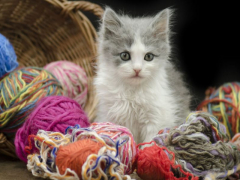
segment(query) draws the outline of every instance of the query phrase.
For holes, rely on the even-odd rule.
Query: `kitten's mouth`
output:
[[[130,78],[137,79],[139,78],[139,79],[143,77],[136,75],[134,76],[133,76]]]

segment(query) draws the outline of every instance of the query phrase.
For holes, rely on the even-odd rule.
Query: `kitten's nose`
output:
[[[140,73],[141,69],[134,69],[134,70],[136,74],[137,77],[139,73]]]

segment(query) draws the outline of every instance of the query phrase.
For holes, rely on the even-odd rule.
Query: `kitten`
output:
[[[137,143],[144,142],[148,142],[157,134],[160,129],[168,127],[173,127],[184,122],[189,112],[190,100],[189,92],[183,83],[181,75],[170,61],[171,46],[169,41],[170,37],[170,19],[172,12],[170,9],[163,10],[154,17],[132,18],[125,15],[118,15],[111,9],[107,7],[103,16],[102,22],[100,27],[98,43],[98,52],[99,56],[98,60],[97,73],[94,83],[97,91],[97,97],[99,101],[96,121],[101,122],[112,122],[126,127],[130,129]]]

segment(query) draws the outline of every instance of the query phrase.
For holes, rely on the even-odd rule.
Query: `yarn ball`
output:
[[[226,83],[221,86],[217,89],[213,88],[208,88],[206,91],[206,97],[204,101],[200,103],[198,107],[197,106],[197,110],[201,110],[212,114],[216,117],[217,117],[218,121],[224,124],[227,128],[227,132],[230,137],[233,137],[236,133],[240,132],[240,108],[239,110],[240,100],[239,96],[240,92],[240,83],[238,82],[229,82],[231,83]]]
[[[29,67],[25,68],[21,68],[13,71],[0,81],[0,132],[4,133],[9,139],[13,139],[17,130],[22,126],[28,116],[32,111],[38,101],[47,96],[56,95],[62,95],[62,87],[53,75],[41,68],[33,67]]]
[[[240,177],[239,170],[240,172],[240,164],[238,164],[235,168],[233,172],[229,171],[227,171],[228,175],[227,180],[238,180]],[[204,178],[204,180],[210,180],[223,179],[227,179],[225,178],[221,178],[223,174],[223,172],[209,172]],[[237,133],[231,140],[230,142],[234,144],[238,150],[239,152],[240,150],[240,133]]]
[[[140,149],[138,154],[138,158],[136,163],[138,176],[143,180],[149,180],[147,179],[156,180],[164,180],[168,179],[175,180],[198,180],[198,177],[196,177],[191,173],[184,171],[181,165],[175,163],[175,154],[167,149],[166,147],[160,147],[154,143],[153,145],[149,147],[145,147],[144,149]],[[181,173],[181,177],[177,177],[176,173]],[[142,144],[138,144],[141,145],[145,145],[148,143],[144,143]],[[177,172],[178,169],[179,172]]]
[[[78,177],[81,177],[82,169],[83,164],[84,164],[87,159],[89,155],[93,154],[97,154],[100,149],[104,146],[102,143],[93,141],[94,140],[88,139],[83,139],[69,144],[65,146],[60,146],[57,155],[56,160],[56,164],[59,170],[60,174],[64,174],[67,168],[69,168],[77,173]]]
[[[232,143],[236,144],[239,151],[240,151],[240,145],[239,147],[240,143],[240,133],[238,133],[235,135],[234,136],[231,140]]]
[[[153,146],[149,147],[145,147],[144,150],[140,150],[138,155],[137,166],[137,173],[142,176],[140,178],[148,180],[151,176],[151,180],[162,180],[169,179],[174,180],[175,178],[173,172],[171,172],[172,167],[168,164],[174,164],[174,158],[170,160],[168,157],[167,153],[165,151],[169,152],[166,149],[160,148],[155,144]],[[186,180],[193,176],[190,176],[190,175],[186,177]],[[148,167],[148,169],[145,168]]]
[[[90,124],[88,118],[86,114],[81,107],[76,101],[64,96],[50,96],[44,98],[38,103],[21,128],[19,128],[16,134],[15,139],[15,145],[16,153],[21,160],[27,163],[27,154],[24,149],[28,142],[27,140],[29,135],[33,134],[36,135],[39,129],[47,131],[51,131],[64,133],[66,128],[69,126],[73,126],[78,123],[82,127],[88,127]]]
[[[118,125],[109,122],[105,122],[101,123],[100,122],[96,123],[92,123],[90,127],[91,128],[97,132],[99,134],[103,135],[108,136],[115,141],[116,141],[120,138],[125,137],[129,138],[129,140],[125,145],[120,147],[119,149],[119,153],[120,157],[122,163],[126,165],[124,169],[125,174],[131,174],[135,168],[134,165],[136,159],[137,151],[136,144],[135,142],[132,134],[128,128]]]
[[[27,156],[28,160],[27,167],[35,176],[53,179],[64,179],[68,180],[73,179],[100,179],[107,180],[111,179],[120,180],[124,179],[127,180],[131,180],[130,175],[125,175],[124,168],[127,164],[123,164],[120,155],[120,148],[129,142],[130,138],[127,136],[119,136],[116,141],[103,133],[98,133],[90,127],[86,128],[82,128],[78,125],[67,128],[65,134],[41,130],[38,131],[37,135],[28,135],[29,146],[24,149],[28,152],[32,151],[33,145],[39,150]],[[34,138],[34,143],[30,140]],[[131,154],[131,150],[127,152]]]
[[[17,61],[17,57],[16,55],[13,47],[7,38],[1,34],[0,35],[0,78],[5,75],[5,74],[10,72],[19,66],[18,62]]]
[[[153,138],[153,142],[140,144],[141,145],[151,144],[149,146],[139,150],[137,162],[137,174],[144,180],[150,179],[159,180],[163,177],[167,179],[181,180],[198,179],[198,177],[203,178],[213,174],[217,178],[225,178],[231,174],[236,173],[240,159],[240,152],[237,145],[229,141],[229,137],[223,124],[219,123],[215,116],[205,112],[191,112],[187,118],[185,123],[175,128],[166,128],[159,131],[158,135]],[[156,171],[159,176],[156,176]],[[157,143],[157,146],[153,145]]]
[[[85,106],[87,99],[88,86],[87,77],[85,72],[83,68],[79,66],[78,65],[68,61],[57,61],[46,65],[44,68],[50,72],[58,79],[62,86],[64,90],[65,95],[75,100],[83,107]]]

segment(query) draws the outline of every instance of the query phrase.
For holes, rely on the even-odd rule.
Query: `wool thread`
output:
[[[0,78],[6,74],[12,71],[19,66],[19,63],[17,61],[17,57],[15,53],[14,49],[12,45],[7,38],[0,33]]]
[[[233,178],[235,180],[239,179],[239,175],[240,174],[236,173],[240,171],[240,164],[239,164],[235,166],[234,167],[234,168],[230,170],[223,172],[209,172],[204,178],[204,180],[211,180],[222,179],[226,179],[226,177],[232,177],[231,179]]]
[[[90,127],[91,128],[97,132],[99,134],[103,135],[108,136],[115,141],[120,137],[128,137],[129,139],[127,143],[119,149],[119,155],[122,163],[126,165],[124,169],[125,174],[130,174],[133,172],[134,168],[134,163],[136,159],[137,151],[136,144],[133,137],[132,133],[125,127],[108,122],[98,123],[100,122],[96,123],[92,123]]]
[[[96,154],[98,154],[99,150],[104,146],[102,143],[96,142],[90,139],[81,139],[83,140],[76,141],[65,146],[60,146],[56,157],[56,166],[58,167],[60,174],[64,174],[67,168],[68,168],[76,172],[79,178],[80,177],[82,176],[82,170],[81,172],[82,167],[87,159],[89,155]]]
[[[48,177],[52,179],[82,179],[87,180],[96,179],[100,179],[102,178],[106,180],[111,179],[122,180],[131,180],[130,176],[124,174],[124,166],[121,162],[118,151],[119,147],[124,146],[124,144],[128,142],[129,138],[127,136],[118,138],[117,141],[113,141],[109,136],[98,134],[93,129],[89,128],[81,128],[77,125],[74,127],[67,127],[65,135],[61,133],[57,132],[52,132],[41,130],[38,131],[37,135],[29,135],[29,141],[30,145],[25,148],[26,150],[30,152],[32,148],[31,142],[31,138],[34,138],[35,143],[35,147],[39,149],[38,153],[28,155],[28,162],[27,166],[28,170],[32,172],[34,176],[43,177]],[[68,162],[69,157],[65,153],[61,155],[59,149],[63,146],[67,146],[72,143],[72,147],[76,145],[73,143],[79,143],[78,141],[86,140],[87,139],[96,142],[100,143],[100,149],[97,154],[93,153],[88,156],[81,168],[76,171],[69,168],[71,163],[76,163],[78,162],[69,161]],[[64,167],[65,171],[64,174],[59,172],[59,166],[62,164],[56,164],[56,160],[57,156],[64,156],[66,162],[68,160],[67,167],[68,168]],[[81,172],[81,177],[78,176],[79,172]],[[93,147],[89,145],[90,149]]]
[[[88,127],[90,124],[89,120],[86,114],[79,104],[76,101],[64,96],[50,96],[42,99],[36,106],[24,123],[22,127],[19,128],[16,134],[15,139],[15,145],[16,153],[21,160],[27,163],[27,154],[24,149],[28,142],[27,139],[30,134],[36,135],[39,129],[47,131],[51,131],[64,133],[66,128],[69,126],[73,126],[78,123],[82,127]]]
[[[213,88],[208,88],[206,91],[206,97],[204,101],[200,103],[198,107],[197,106],[197,110],[201,110],[212,114],[217,117],[218,121],[224,124],[227,128],[227,132],[230,137],[233,137],[236,133],[240,132],[240,105],[239,107],[240,99],[240,83],[238,82],[229,82],[231,83],[226,83],[221,86],[217,89]]]
[[[64,94],[68,97],[72,98],[76,101],[83,107],[85,106],[87,100],[88,86],[87,76],[85,70],[81,67],[76,64],[73,63],[68,61],[57,61],[46,65],[44,68],[50,72],[58,79],[62,86],[64,90]]]
[[[185,123],[175,128],[167,128],[160,130],[157,136],[153,139],[159,147],[160,149],[164,147],[168,149],[168,156],[171,160],[173,157],[170,152],[174,153],[175,159],[175,165],[181,165],[184,171],[192,174],[196,177],[205,177],[213,174],[218,176],[216,177],[226,178],[229,174],[237,172],[237,167],[240,161],[240,153],[238,149],[236,144],[229,142],[229,137],[226,130],[225,126],[218,122],[218,120],[212,115],[208,113],[204,112],[193,112],[189,114]],[[182,173],[178,171],[174,171],[175,177],[180,179],[184,177]],[[140,177],[151,173],[138,171]],[[153,157],[149,154],[147,161],[154,161],[155,157]],[[144,168],[148,170],[148,167],[139,167],[138,165],[138,169]],[[166,166],[172,166],[173,164],[166,163]],[[144,152],[146,148],[142,150]],[[164,174],[164,171],[160,172]],[[139,154],[138,157],[139,160]]]
[[[140,149],[138,154],[137,165],[137,172],[143,180],[147,180],[151,178],[151,180],[163,180],[167,179],[176,180],[198,180],[198,177],[194,177],[194,175],[188,172],[185,172],[179,164],[175,164],[175,154],[167,149],[166,147],[159,147],[153,140],[152,142],[146,143],[140,143],[137,147],[144,145],[152,144],[152,146],[150,147],[145,147],[144,150]],[[179,178],[175,176],[174,171],[176,172],[177,170],[182,173],[180,178]],[[147,167],[151,167],[149,169],[145,168]]]
[[[59,83],[51,74],[44,70],[40,68],[34,67],[28,67],[24,68],[21,68],[17,70],[12,72],[0,81],[0,132],[3,132],[8,138],[13,139],[17,130],[22,126],[28,116],[32,111],[38,101],[39,102],[43,98],[47,96],[56,95],[61,95],[63,94],[61,85]]]

